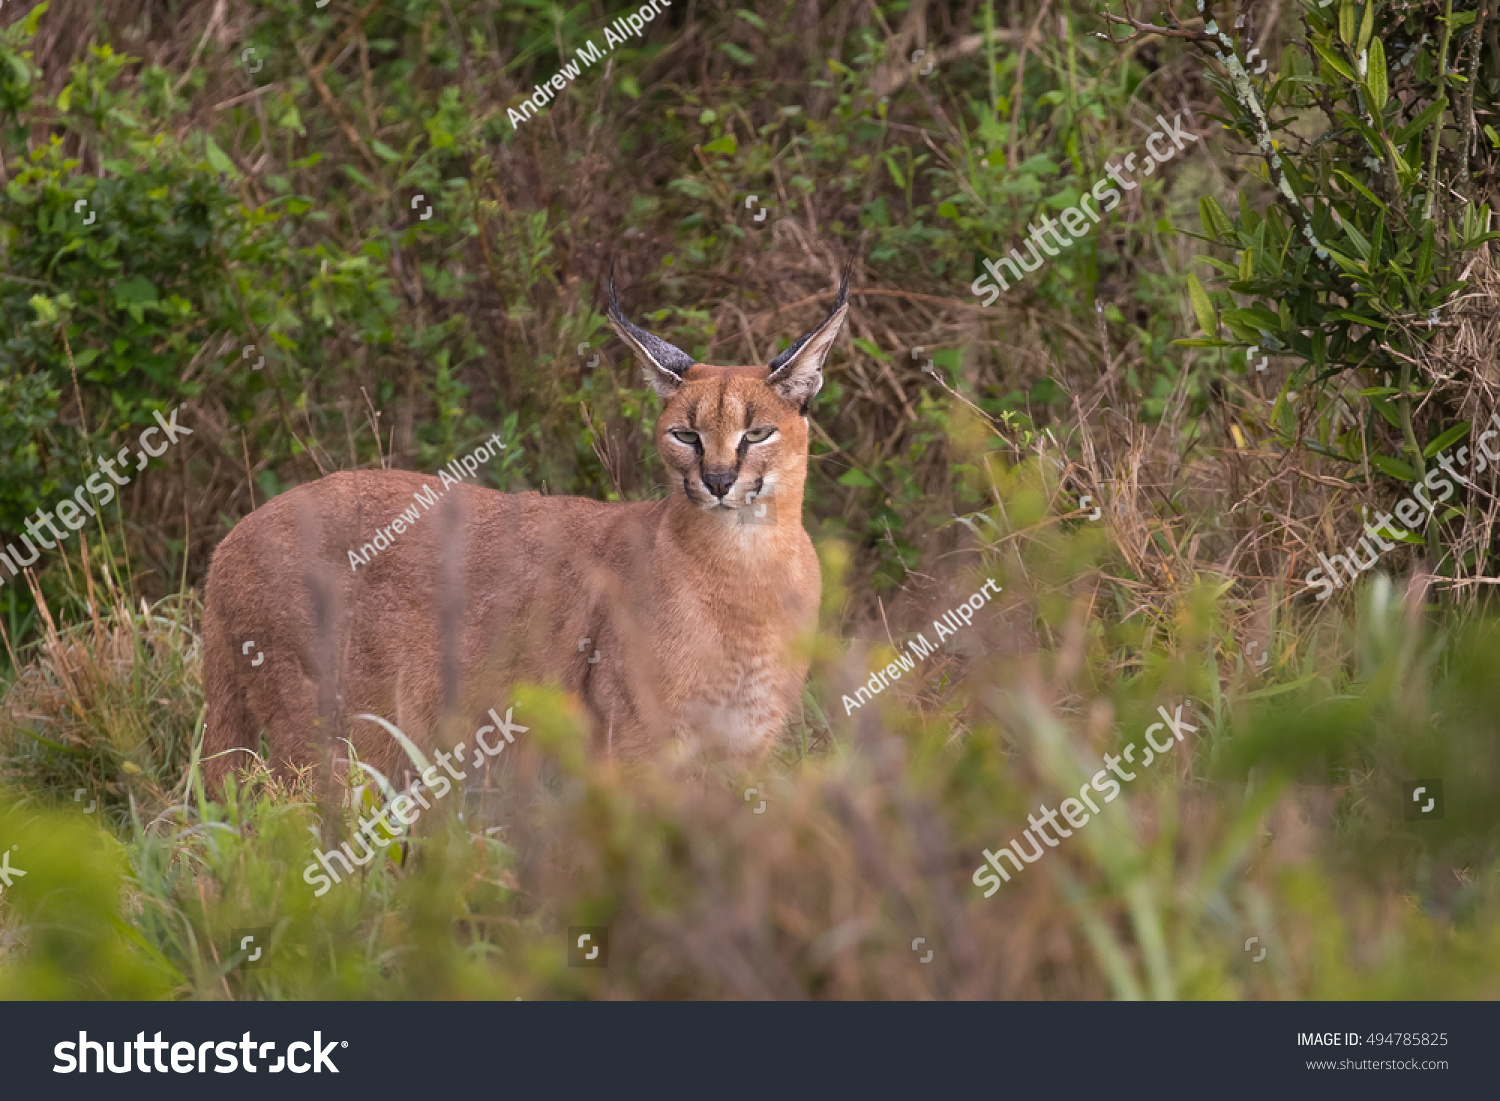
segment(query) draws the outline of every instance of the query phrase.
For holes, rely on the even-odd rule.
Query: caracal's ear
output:
[[[766,381],[781,397],[799,407],[802,414],[806,414],[811,401],[823,384],[822,365],[840,330],[848,310],[847,301],[849,273],[845,270],[832,311],[820,326],[804,335],[779,355],[769,365],[770,373]]]
[[[638,327],[625,317],[620,306],[612,273],[608,285],[609,304],[607,318],[616,335],[631,348],[643,365],[646,380],[663,399],[670,398],[683,383],[682,375],[695,363],[692,357],[668,342]]]

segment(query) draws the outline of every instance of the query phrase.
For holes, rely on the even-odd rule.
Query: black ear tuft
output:
[[[767,382],[780,396],[798,407],[805,414],[812,399],[822,387],[822,365],[841,328],[848,309],[847,300],[850,270],[846,266],[832,310],[821,325],[801,337],[772,361]]]
[[[668,342],[638,327],[625,317],[621,309],[612,273],[608,282],[609,304],[607,318],[614,332],[631,348],[644,367],[647,382],[664,398],[671,396],[682,383],[682,376],[695,362],[691,356]]]

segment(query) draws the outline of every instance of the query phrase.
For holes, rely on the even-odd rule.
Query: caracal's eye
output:
[[[700,438],[699,434],[693,431],[684,429],[674,429],[668,433],[681,443],[689,445],[695,445],[699,443]]]
[[[746,441],[752,444],[763,442],[773,435],[776,430],[773,426],[762,426],[751,430],[745,433],[744,438]]]

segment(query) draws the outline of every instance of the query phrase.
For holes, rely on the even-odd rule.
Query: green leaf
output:
[[[148,280],[139,275],[116,285],[114,289],[114,302],[117,308],[125,310],[139,326],[144,320],[144,311],[149,308],[159,309],[159,298],[157,288]]]
[[[1386,474],[1408,482],[1415,482],[1417,478],[1416,471],[1409,465],[1393,458],[1381,455],[1370,455],[1370,461],[1375,467]]]
[[[1344,61],[1339,58],[1329,49],[1320,43],[1314,42],[1314,48],[1324,63],[1350,81],[1358,82],[1354,72]]]
[[[1331,248],[1325,249],[1336,263],[1349,274],[1355,276],[1365,276],[1369,275],[1367,266],[1361,262],[1357,262]]]
[[[1188,273],[1187,278],[1189,293],[1194,313],[1200,327],[1206,333],[1216,337],[1219,329],[1218,317],[1209,296],[1194,273]]]
[[[1371,0],[1366,0],[1362,22],[1356,47],[1356,53],[1362,54],[1368,49],[1379,43],[1379,39],[1372,40],[1374,21],[1375,3]],[[1373,64],[1373,54],[1369,61]]]
[[[1226,320],[1233,318],[1236,322],[1252,329],[1275,333],[1283,329],[1282,319],[1274,312],[1259,303],[1246,307],[1226,311],[1224,316]]]
[[[736,63],[748,67],[754,66],[757,62],[756,56],[743,48],[731,42],[721,42],[717,48],[731,57]]]
[[[1200,220],[1206,235],[1216,240],[1232,241],[1235,237],[1233,224],[1216,200],[1212,196],[1206,195],[1199,199]]]
[[[1341,178],[1356,190],[1360,194],[1384,212],[1388,209],[1382,201],[1362,183],[1343,168],[1333,168],[1334,174]]]
[[[1401,430],[1401,423],[1399,413],[1393,404],[1383,398],[1371,395],[1367,399],[1372,406],[1394,429]]]
[[[1465,438],[1471,430],[1471,424],[1467,421],[1458,423],[1431,441],[1423,451],[1423,459],[1429,459],[1440,453],[1459,440]]]
[[[1338,23],[1339,37],[1347,45],[1353,45],[1355,38],[1355,13],[1353,0],[1340,0],[1340,5]]]
[[[32,36],[36,35],[41,17],[50,6],[50,0],[46,1],[29,10],[23,25],[26,36]]]
[[[1229,279],[1237,281],[1241,279],[1240,268],[1234,264],[1219,259],[1215,257],[1198,255],[1193,258],[1197,261],[1208,264],[1216,269]]]
[[[379,190],[371,180],[356,168],[348,164],[341,164],[338,168],[357,184],[371,194],[378,194]]]
[[[896,186],[904,191],[906,187],[905,177],[892,151],[885,151],[881,156]]]
[[[737,142],[733,135],[727,134],[703,146],[705,152],[734,156],[737,152]]]
[[[144,277],[136,276],[116,284],[114,291],[114,301],[117,306],[126,307],[132,304],[155,305],[160,300],[156,286]]]
[[[1300,689],[1317,680],[1321,674],[1316,671],[1294,681],[1281,684],[1275,684],[1234,697],[1234,702],[1268,698],[1280,695]]]
[[[215,171],[223,174],[232,179],[240,179],[240,173],[232,161],[211,136],[206,136],[205,141],[205,155],[210,165]]]
[[[1350,310],[1340,309],[1325,312],[1324,317],[1329,318],[1345,320],[1374,329],[1383,331],[1390,327],[1388,323]]]
[[[1387,152],[1401,179],[1403,186],[1410,186],[1413,174],[1411,169],[1393,142],[1389,138],[1385,138],[1384,142]]]
[[[59,315],[53,300],[47,296],[38,294],[30,297],[28,301],[37,314],[39,322],[50,325],[57,322]]]
[[[858,469],[851,468],[838,479],[840,485],[867,488],[875,487],[876,483]]]
[[[387,720],[373,714],[360,714],[353,717],[357,719],[370,720],[379,724],[396,740],[419,771],[425,771],[430,767],[425,757],[422,753],[401,730]]]
[[[1348,240],[1353,244],[1355,251],[1362,260],[1368,260],[1371,250],[1370,243],[1355,227],[1351,221],[1343,219],[1334,212],[1336,222],[1344,232]]]
[[[1381,40],[1377,38],[1369,46],[1366,81],[1365,85],[1369,95],[1373,114],[1378,118],[1388,99],[1388,85],[1386,63],[1384,48]],[[1369,21],[1369,13],[1373,13],[1373,2],[1367,6],[1367,25]]]
[[[1419,284],[1425,284],[1431,274],[1433,253],[1435,244],[1435,222],[1430,219],[1424,222],[1421,242],[1419,247],[1416,278]]]

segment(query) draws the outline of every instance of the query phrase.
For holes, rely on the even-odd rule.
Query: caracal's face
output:
[[[680,488],[694,505],[706,511],[742,509],[764,497],[774,497],[776,484],[801,484],[805,475],[808,440],[807,424],[799,409],[766,384],[768,367],[724,367],[696,364],[684,373],[682,384],[670,398],[657,425],[657,448],[676,488]]]
[[[691,503],[706,513],[730,515],[753,504],[757,516],[766,515],[760,497],[775,498],[778,485],[787,487],[787,495],[800,499],[806,472],[808,438],[807,413],[823,382],[822,365],[847,315],[848,273],[846,269],[831,311],[823,323],[791,344],[767,366],[714,366],[699,363],[683,350],[633,324],[623,313],[611,278],[607,317],[612,328],[639,358],[648,383],[666,403],[657,425],[657,449],[673,481]]]

